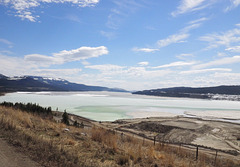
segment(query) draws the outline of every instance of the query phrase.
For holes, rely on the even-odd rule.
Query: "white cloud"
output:
[[[195,70],[185,71],[181,71],[180,74],[196,74],[200,73],[215,72],[230,72],[233,70],[226,68],[210,68],[212,69],[207,69]]]
[[[209,20],[209,18],[203,17],[198,19],[188,22],[190,23],[188,24],[194,24],[202,22]]]
[[[98,1],[100,0],[2,0],[4,1],[0,1],[0,4],[7,6],[9,6],[15,10],[16,11],[16,15],[14,15],[23,19],[26,19],[30,21],[35,22],[38,16],[33,16],[31,10],[41,5],[48,3],[71,3],[80,7],[93,6],[100,2]]]
[[[83,60],[95,57],[98,57],[102,55],[108,54],[108,50],[105,46],[102,46],[98,47],[81,47],[77,49],[67,51],[67,50],[60,51],[59,53],[54,53],[53,56],[57,58],[61,58],[66,62],[76,61]]]
[[[8,56],[4,55],[0,55],[0,69],[1,73],[8,75],[37,75],[42,74],[46,76],[61,76],[67,78],[71,75],[75,74],[81,71],[81,69],[42,69],[42,67],[48,67],[55,64],[56,65],[61,64],[72,61],[80,61],[85,62],[87,58],[97,57],[108,53],[108,51],[106,47],[102,46],[98,47],[81,47],[77,49],[68,51],[62,51],[58,53],[53,54],[53,56],[49,56],[37,54],[33,54],[25,55],[24,58]]]
[[[238,27],[240,27],[240,23],[235,25]]]
[[[107,39],[112,39],[116,37],[116,36],[115,32],[112,32],[100,31],[100,34],[103,36],[109,38]]]
[[[205,18],[200,18],[200,19],[189,22],[188,25],[181,29],[180,29],[178,33],[171,35],[170,34],[167,38],[158,40],[156,43],[158,49],[154,49],[150,48],[140,48],[136,47],[132,49],[133,51],[140,52],[151,52],[158,51],[159,49],[160,48],[165,47],[169,45],[177,43],[181,43],[186,42],[186,40],[190,35],[190,31],[199,27],[200,27],[203,21],[208,20],[208,19],[204,17]]]
[[[230,47],[224,50],[227,50],[225,51],[236,52],[240,52],[240,46],[232,46],[234,47]]]
[[[34,63],[40,67],[47,67],[51,65],[52,64],[61,64],[65,61],[61,58],[60,59],[55,57],[43,55],[37,54],[28,54],[30,55],[25,55],[24,58],[25,61]]]
[[[191,30],[194,29],[195,29],[201,26],[201,23],[194,23],[196,24],[192,24],[183,28],[181,31],[181,33],[184,33],[182,34],[187,33]]]
[[[34,75],[50,77],[58,78],[60,77],[64,79],[66,79],[70,76],[76,75],[80,73],[79,72],[83,71],[82,70],[78,68],[73,68],[69,69],[38,69],[31,71],[32,72],[28,74]]]
[[[119,0],[112,0],[113,4],[114,2],[115,7],[110,10],[110,14],[108,15],[108,19],[106,25],[109,28],[114,29],[118,29],[121,24],[125,18],[132,14],[136,12],[139,8],[146,7],[147,1],[143,0]]]
[[[240,80],[240,74],[236,73],[230,73],[231,69],[227,68],[220,68],[198,69],[186,71],[175,71],[168,69],[152,69],[148,67],[122,67],[122,66],[115,68],[116,65],[108,64],[104,65],[97,65],[95,69],[99,69],[98,73],[93,73],[83,74],[78,77],[80,83],[84,80],[84,84],[85,83],[92,85],[102,85],[110,87],[118,87],[123,88],[129,90],[137,90],[146,89],[167,87],[180,86],[190,86],[194,87],[205,86],[213,86],[225,84],[239,84]],[[107,66],[113,67],[108,69]]]
[[[146,26],[145,29],[149,30],[154,31],[158,30],[156,27],[152,26]]]
[[[96,69],[94,70],[105,71],[113,71],[120,70],[124,68],[126,68],[118,65],[107,64],[103,64],[105,65],[95,65],[85,66],[85,68]]]
[[[8,45],[9,48],[12,48],[13,47],[13,43],[5,39],[1,38],[0,39],[0,43],[4,43],[4,44]]]
[[[10,56],[0,55],[0,73],[8,76],[12,76],[31,75],[42,76],[60,78],[58,77],[65,79],[73,79],[70,77],[77,77],[82,70],[78,68],[66,69],[51,69],[39,68],[41,65],[30,62],[32,61],[27,61],[22,58],[18,57],[14,57]]]
[[[28,20],[32,22],[36,22],[37,17],[40,17],[38,16],[33,16],[31,12],[27,12],[25,11],[21,13],[20,13],[14,16],[19,17],[23,20],[27,19]]]
[[[155,67],[151,67],[154,69],[161,68],[176,67],[184,66],[188,66],[196,64],[197,63],[193,61],[191,62],[177,61],[179,62],[174,62],[172,63],[159,66]]]
[[[82,23],[81,18],[80,20],[79,16],[72,14],[68,14],[63,18],[73,22]]]
[[[185,42],[184,40],[188,38],[189,36],[189,34],[185,33],[183,34],[175,34],[170,36],[165,39],[164,39],[157,41],[157,44],[160,48],[163,47],[167,46],[174,43],[178,43]]]
[[[0,53],[0,55],[6,55],[4,54],[9,55],[14,53],[8,50],[1,50]]]
[[[186,13],[195,11],[200,10],[205,8],[209,5],[209,1],[203,0],[181,0],[180,5],[176,8],[178,9],[170,14],[175,17],[175,16]],[[206,2],[208,3],[205,3]]]
[[[150,63],[148,62],[139,62],[138,65],[142,66],[146,66]]]
[[[204,21],[209,20],[209,18],[204,17],[188,22],[188,26],[185,27],[181,30],[179,31],[182,33],[187,33],[191,30],[195,29],[201,26]]]
[[[138,52],[147,52],[148,53],[158,51],[159,49],[145,48],[138,48],[136,47],[132,49],[133,51]]]
[[[62,64],[68,62],[84,60],[95,57],[98,57],[105,54],[108,54],[108,50],[105,46],[102,46],[98,47],[80,47],[80,48],[67,51],[67,50],[60,51],[59,53],[53,53],[53,56],[49,56],[37,54],[33,54],[27,55],[24,56],[24,60],[30,62],[34,63],[39,66],[43,67],[47,67],[53,64]]]
[[[238,28],[234,29],[233,29],[226,32],[220,33],[215,33],[203,36],[199,38],[201,41],[205,41],[209,43],[207,49],[215,48],[221,46],[221,45],[226,46],[230,46],[230,44],[240,42],[240,29],[236,29]]]
[[[240,73],[217,73],[213,76],[216,78],[220,78],[222,82],[229,82],[228,84],[232,85],[236,84],[234,85],[239,85],[240,79]]]
[[[172,72],[173,71],[167,70],[146,70],[146,68],[144,67],[131,67],[121,66],[110,64],[105,64],[101,65],[97,65],[85,66],[85,68],[88,68],[98,70],[100,71],[100,74],[96,77],[100,77],[104,78],[108,77],[118,79],[118,80],[123,79],[124,81],[137,80],[141,81],[145,79],[154,79],[155,77],[159,77],[164,76]]]
[[[222,52],[218,52],[217,55],[219,57],[226,57],[228,55],[226,53]]]
[[[240,0],[229,0],[231,1],[231,5],[226,8],[225,11],[226,12],[227,12],[233,9],[238,7],[240,4]]]
[[[211,76],[210,76],[215,84],[213,85],[239,85],[240,79],[240,73],[236,73],[224,72],[217,72],[215,73]],[[207,78],[206,79],[207,81]]]
[[[86,65],[90,65],[90,63],[88,61],[84,60],[80,62],[82,63],[82,64],[86,66]]]
[[[36,65],[32,64],[31,62],[27,62],[22,59],[23,58],[9,56],[1,55],[0,56],[0,73],[11,76],[16,75],[21,75],[25,74],[35,68],[36,68]]]
[[[159,77],[163,77],[173,72],[170,70],[146,70],[146,68],[144,67],[129,67],[125,72],[124,70],[124,75],[126,75],[126,78],[133,78],[137,79],[141,81],[147,79],[154,79]]]
[[[202,86],[217,85],[221,84],[230,83],[234,84],[240,82],[239,78],[240,74],[234,73],[230,73],[231,69],[225,68],[196,69],[188,70],[192,72],[184,71],[180,71],[176,69],[174,71],[171,69],[154,69],[148,66],[140,66],[142,65],[147,65],[149,62],[142,62],[138,63],[139,66],[121,66],[112,64],[92,65],[85,66],[84,69],[75,68],[71,69],[59,69],[43,68],[39,68],[39,63],[33,63],[22,58],[0,55],[0,69],[1,73],[9,76],[18,75],[37,75],[49,77],[61,78],[66,79],[72,82],[76,82],[91,85],[100,85],[110,87],[116,87],[123,88],[129,90],[138,90],[145,89],[166,87],[177,86]],[[174,62],[167,65],[163,68],[172,67],[191,66],[189,62],[183,63],[178,63]],[[46,60],[45,64],[49,59],[43,56],[45,55],[37,55],[42,59]],[[188,74],[198,74],[196,75],[186,75]],[[222,60],[225,61],[230,61],[228,60]]]
[[[192,54],[188,54],[182,53],[184,54],[180,54],[176,56],[178,59],[184,60],[194,57],[194,55]]]
[[[235,56],[231,57],[225,57],[221,59],[216,60],[208,62],[208,63],[199,64],[194,66],[193,68],[196,69],[200,69],[212,66],[224,65],[231,64],[240,63],[240,56]]]

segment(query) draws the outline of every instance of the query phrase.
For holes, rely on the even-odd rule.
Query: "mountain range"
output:
[[[63,79],[57,78],[52,78],[37,76],[20,76],[10,77],[0,74],[0,93],[3,92],[29,91],[99,91],[122,92],[129,92],[125,90],[117,88],[111,88],[99,86],[92,86],[81,84],[73,83]],[[240,85],[232,85],[230,86],[203,87],[196,88],[188,87],[175,87],[171,88],[153,89],[133,92],[133,94],[169,97],[181,97],[192,98],[211,99],[232,100],[236,100],[240,101]]]
[[[155,89],[139,91],[133,93],[133,94],[148,95],[155,96],[174,97],[183,97],[192,98],[211,99],[231,100],[240,100],[240,86],[238,85],[232,85],[230,86],[226,86],[206,87],[195,88],[189,87],[175,87],[171,88]]]
[[[98,86],[92,86],[81,84],[73,83],[63,79],[57,78],[51,78],[36,76],[20,76],[10,77],[0,74],[0,92],[5,92],[26,91],[101,91],[122,92],[127,92],[126,90],[115,88],[110,88]]]

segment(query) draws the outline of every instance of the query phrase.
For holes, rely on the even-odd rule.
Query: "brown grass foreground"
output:
[[[87,166],[97,167],[132,166],[177,167],[203,167],[222,166],[231,167],[238,166],[236,162],[229,160],[220,159],[214,164],[214,158],[208,156],[204,154],[199,154],[199,160],[195,161],[194,154],[190,151],[180,148],[161,145],[160,144],[153,146],[152,142],[143,141],[131,136],[122,135],[110,130],[94,126],[86,128],[76,128],[72,126],[67,126],[61,123],[57,123],[50,119],[44,119],[38,115],[33,115],[33,114],[10,108],[0,107],[0,133],[13,145],[20,148],[27,155],[44,166],[59,167],[82,167]],[[65,129],[67,127],[69,131]]]

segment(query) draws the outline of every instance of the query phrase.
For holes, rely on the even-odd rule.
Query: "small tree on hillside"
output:
[[[62,116],[62,123],[63,123],[67,125],[69,125],[69,118],[67,113],[66,110],[65,110]]]
[[[73,126],[78,127],[79,127],[79,123],[75,120],[73,124]]]

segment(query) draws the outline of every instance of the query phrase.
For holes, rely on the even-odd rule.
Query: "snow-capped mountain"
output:
[[[110,88],[98,86],[90,86],[82,84],[73,83],[63,79],[59,78],[52,78],[36,76],[19,76],[9,77],[2,75],[0,75],[0,92],[22,91],[103,91],[122,92],[126,92],[125,90],[121,89],[114,88]]]

